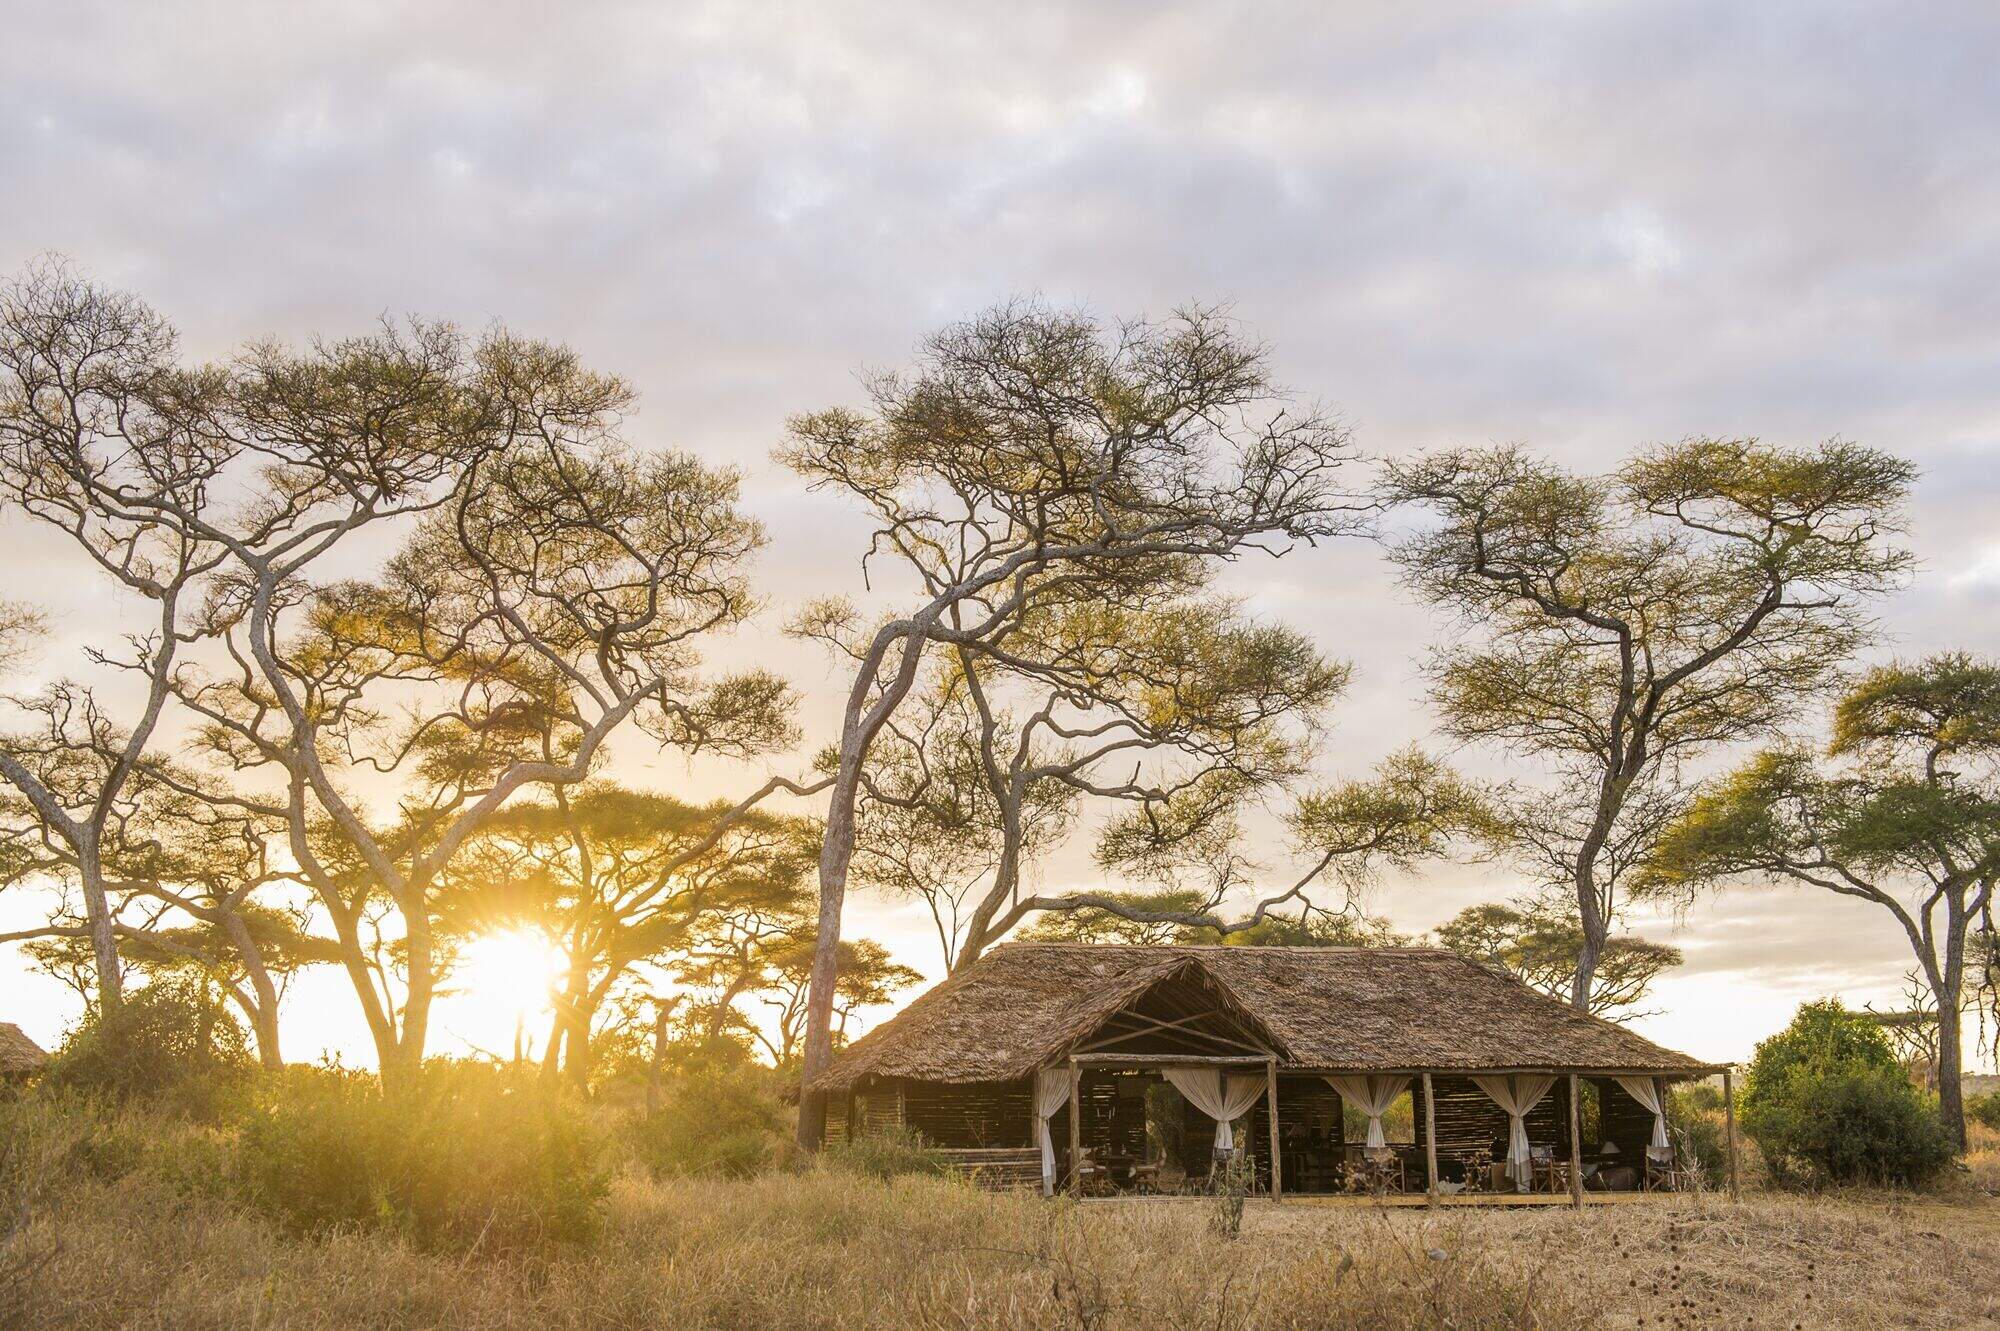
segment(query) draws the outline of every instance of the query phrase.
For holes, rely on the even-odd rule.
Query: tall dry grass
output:
[[[1964,1161],[1974,1188],[1992,1197],[2000,1197],[2000,1130],[1975,1121],[1968,1123],[1968,1148]]]
[[[1664,1201],[1584,1211],[1424,1212],[1252,1203],[1234,1242],[1218,1236],[1203,1203],[1076,1204],[983,1194],[935,1177],[877,1181],[829,1171],[740,1182],[617,1180],[604,1236],[593,1250],[562,1256],[455,1259],[424,1255],[382,1234],[299,1240],[166,1172],[143,1168],[107,1178],[90,1169],[43,1181],[13,1246],[33,1263],[0,1320],[19,1328],[483,1328],[1020,1328],[1451,1328],[1975,1326],[2000,1322],[2000,1209],[1988,1201],[1920,1204],[1877,1198]]]

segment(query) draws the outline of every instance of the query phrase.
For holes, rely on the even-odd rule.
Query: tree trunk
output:
[[[1962,1084],[1962,1035],[1959,1029],[1959,1015],[1955,1008],[1948,1011],[1940,1003],[1937,1072],[1940,1116],[1951,1136],[1956,1152],[1963,1155],[1967,1147],[1967,1133],[1964,1110]]]
[[[589,992],[589,963],[575,959],[582,956],[580,950],[573,958],[558,1004],[558,1017],[565,1049],[562,1066],[569,1080],[580,1089],[587,1086],[591,1068],[590,1028],[594,1018],[594,1007]]]
[[[224,928],[241,960],[255,997],[255,1004],[251,1013],[254,1036],[261,1065],[269,1071],[283,1068],[278,1018],[279,994],[258,947],[241,916],[230,912],[224,918]]]
[[[394,1021],[385,1009],[366,953],[361,944],[354,914],[336,897],[321,892],[321,900],[328,908],[340,948],[342,967],[347,972],[376,1050],[379,1072],[386,1084],[396,1078],[400,1069],[399,1048]]]
[[[1952,912],[1946,926],[1944,964],[1934,993],[1938,1014],[1938,1035],[1936,1067],[1940,1116],[1949,1133],[1956,1153],[1963,1155],[1968,1145],[1963,1099],[1963,1043],[1961,1027],[1967,919],[1958,908],[1959,901],[1947,903]]]
[[[854,848],[856,808],[863,767],[873,740],[915,683],[936,609],[909,626],[884,628],[864,658],[848,700],[836,775],[832,783],[826,828],[819,861],[820,896],[813,966],[810,973],[801,1074],[797,1142],[806,1151],[816,1152],[824,1139],[825,1095],[811,1090],[811,1084],[831,1063],[832,1015],[836,994],[838,949],[845,890]],[[871,706],[866,699],[889,647],[900,641],[902,653],[895,673]]]
[[[564,1067],[567,1078],[574,1087],[580,1091],[588,1088],[593,1055],[590,1039],[591,1013],[579,1013],[574,1015],[567,1033]]]
[[[427,1041],[428,1018],[435,987],[435,965],[427,898],[421,889],[410,889],[408,894],[415,898],[414,905],[399,901],[405,923],[406,963],[407,969],[398,1052],[399,1070],[413,1076],[421,1067]]]
[[[553,1079],[559,1074],[562,1065],[561,1060],[565,1034],[567,1029],[565,1017],[560,1012],[551,1019],[548,1038],[541,1064],[541,1075],[546,1079]]]
[[[1571,1005],[1576,1011],[1590,1013],[1595,973],[1604,948],[1609,926],[1599,907],[1592,866],[1579,862],[1577,878],[1577,898],[1581,939],[1572,986]]]
[[[86,909],[96,973],[99,1012],[106,1015],[120,1007],[123,995],[122,970],[117,951],[114,924],[103,879],[100,855],[94,831],[88,831],[76,848],[80,882]]]
[[[678,1001],[677,997],[673,1002],[658,1004],[655,1018],[650,1066],[646,1090],[646,1111],[649,1116],[658,1113],[663,1101],[663,1085],[670,1017]]]
[[[825,1122],[825,1096],[811,1085],[831,1062],[831,1022],[837,976],[838,946],[847,876],[852,857],[855,828],[855,801],[860,769],[858,754],[851,764],[843,757],[841,779],[835,786],[820,858],[820,897],[814,960],[810,975],[802,1056],[797,1142],[804,1151],[817,1151],[823,1142]]]

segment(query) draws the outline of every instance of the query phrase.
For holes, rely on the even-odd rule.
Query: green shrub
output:
[[[1814,1186],[1831,1183],[1920,1184],[1937,1174],[1952,1158],[1951,1140],[1932,1104],[1910,1083],[1878,1026],[1830,1000],[1804,1005],[1790,1027],[1759,1044],[1743,1099],[1743,1129],[1761,1149],[1775,1183]]]
[[[779,1159],[785,1147],[785,1112],[763,1069],[715,1068],[674,1077],[668,1084],[659,1111],[631,1120],[624,1137],[635,1159],[655,1176],[690,1175],[742,1178],[766,1171]]]
[[[436,1061],[426,1065],[407,1087],[385,1092],[374,1076],[335,1068],[293,1069],[270,1079],[242,1127],[237,1158],[238,1181],[251,1204],[299,1232],[321,1232],[344,1228],[388,1228],[430,1251],[519,1250],[589,1241],[597,1233],[609,1184],[601,1154],[578,1104],[531,1072],[485,1064]]]
[[[127,994],[123,1002],[107,1013],[92,1013],[71,1033],[42,1078],[48,1089],[100,1098],[118,1104],[140,1104],[197,1118],[215,1118],[237,1099],[253,1066],[247,1033],[232,1009],[200,977],[169,975]]]
[[[1989,1094],[1968,1096],[1965,1102],[1965,1112],[1968,1120],[1980,1123],[2000,1132],[2000,1092]]]
[[[941,1175],[949,1172],[943,1160],[913,1131],[903,1129],[871,1132],[858,1138],[829,1144],[820,1154],[820,1161],[825,1168],[882,1179],[903,1175]]]
[[[1711,1188],[1722,1188],[1727,1182],[1727,1141],[1720,1089],[1701,1083],[1694,1083],[1671,1089],[1668,1110],[1671,1141],[1681,1167],[1697,1171],[1705,1185]]]

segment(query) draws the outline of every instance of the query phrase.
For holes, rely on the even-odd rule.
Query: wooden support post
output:
[[[1740,1200],[1738,1181],[1736,1135],[1732,1070],[1726,1068],[1723,1073],[1723,1090],[1725,1110],[1725,1132],[1728,1192],[1732,1201]]]
[[[1584,1206],[1581,1167],[1581,1125],[1579,1082],[1578,1076],[1572,1072],[1568,1077],[1570,1152],[1569,1185],[1573,1207],[1580,1210]]]
[[[1071,1191],[1080,1197],[1082,1190],[1081,1155],[1081,1102],[1080,1097],[1081,1069],[1073,1057],[1070,1063],[1069,1137],[1069,1162]]]
[[[1427,1200],[1430,1207],[1435,1208],[1439,1205],[1437,1148],[1436,1143],[1436,1123],[1432,1073],[1427,1071],[1422,1074],[1422,1085],[1425,1107],[1425,1135],[1427,1182]]]
[[[1270,1197],[1275,1202],[1282,1201],[1282,1166],[1278,1112],[1278,1089],[1276,1060],[1274,1056],[1266,1063],[1267,1079],[1267,1101],[1270,1156]]]

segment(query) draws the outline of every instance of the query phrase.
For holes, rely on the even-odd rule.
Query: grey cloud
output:
[[[1895,650],[2000,649],[1991,581],[1964,577],[2000,546],[2000,327],[1991,314],[2000,279],[1999,15],[1971,6],[1820,3],[1566,5],[1061,5],[356,3],[308,8],[211,3],[27,6],[0,45],[0,271],[52,248],[154,300],[209,355],[249,335],[348,331],[389,310],[491,321],[566,340],[642,389],[637,436],[737,463],[774,538],[762,570],[780,605],[855,585],[861,527],[832,500],[803,494],[766,459],[788,412],[856,398],[855,369],[896,364],[927,328],[1012,292],[1037,291],[1117,315],[1221,298],[1271,344],[1286,382],[1343,406],[1377,455],[1455,440],[1524,439],[1588,466],[1646,441],[1708,431],[1804,441],[1838,433],[1905,452],[1927,468],[1914,519],[1925,572],[1885,617]],[[1360,668],[1327,762],[1354,772],[1428,727],[1410,664],[1433,631],[1367,548],[1349,543],[1242,576]],[[831,696],[824,663],[765,634],[724,653],[784,660],[821,703]],[[1720,917],[1701,936],[1742,951]]]

